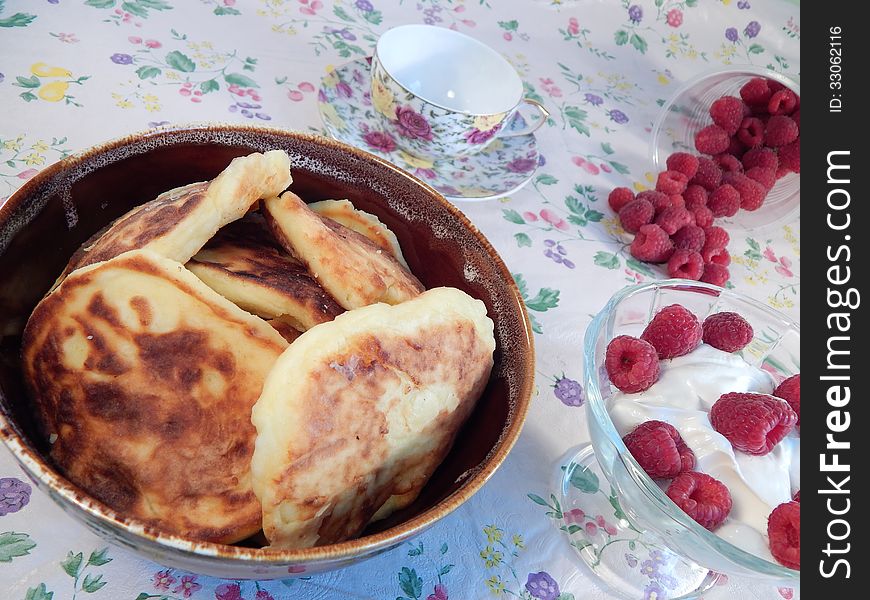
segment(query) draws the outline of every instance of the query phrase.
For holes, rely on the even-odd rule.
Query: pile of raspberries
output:
[[[679,151],[666,159],[667,170],[659,173],[655,189],[636,194],[627,187],[616,187],[608,196],[609,205],[618,216],[624,230],[635,235],[629,251],[635,258],[648,263],[667,263],[668,276],[696,280],[723,286],[729,278],[730,255],[726,249],[730,238],[723,228],[712,225],[716,218],[734,216],[739,209],[754,211],[761,207],[768,193],[778,179],[790,172],[800,173],[800,97],[779,82],[762,78],[753,78],[740,89],[740,97],[724,96],[713,102],[709,112],[713,122],[695,134],[695,147],[702,157]]]
[[[655,315],[639,338],[624,335],[614,338],[606,348],[605,367],[612,383],[623,392],[634,393],[646,390],[659,379],[660,361],[688,354],[703,342],[726,352],[735,352],[745,347],[753,338],[752,326],[736,312],[713,313],[700,323],[695,315],[681,305],[675,304],[664,308]],[[628,450],[649,476],[655,479],[671,479],[666,489],[667,496],[696,522],[711,531],[722,525],[732,509],[731,493],[725,484],[705,473],[695,471],[695,455],[674,426],[664,421],[650,420],[640,424],[623,438]],[[767,455],[800,422],[800,373],[781,382],[772,394],[737,392],[723,394],[713,405],[708,415],[713,428],[730,442],[735,451],[757,456]],[[800,570],[800,491],[792,499],[776,507],[768,517],[768,538],[772,556],[782,564]]]

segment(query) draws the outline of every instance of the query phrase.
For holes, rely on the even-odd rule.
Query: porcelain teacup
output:
[[[529,134],[547,121],[549,114],[538,102],[523,97],[524,89],[520,77],[512,65],[496,51],[473,38],[449,29],[425,25],[403,25],[387,31],[378,39],[372,61],[371,101],[386,131],[394,137],[396,145],[409,154],[434,160],[462,157],[482,151],[499,137]],[[506,127],[519,109],[533,107],[537,114],[524,115],[525,126]]]

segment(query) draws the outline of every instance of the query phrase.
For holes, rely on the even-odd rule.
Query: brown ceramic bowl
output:
[[[461,505],[481,487],[503,461],[519,435],[532,396],[534,359],[532,334],[519,291],[497,252],[467,219],[432,188],[377,157],[327,138],[272,129],[225,126],[154,130],[104,144],[50,166],[27,183],[0,208],[0,435],[36,485],[70,514],[108,540],[165,565],[224,578],[283,578],[338,568],[389,549],[419,533]],[[329,198],[349,198],[360,209],[374,213],[397,235],[410,268],[427,287],[454,286],[483,301],[495,323],[495,364],[488,386],[452,449],[412,506],[368,528],[359,539],[332,545],[292,551],[201,543],[157,532],[110,509],[67,480],[53,466],[47,454],[47,442],[38,435],[19,367],[21,334],[29,315],[82,242],[119,215],[171,188],[215,177],[235,156],[277,148],[287,150],[294,166],[292,189],[308,202]]]

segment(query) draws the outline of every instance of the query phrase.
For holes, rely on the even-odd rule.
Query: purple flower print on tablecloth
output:
[[[644,595],[643,600],[659,600],[665,597],[665,593],[664,589],[660,586],[658,582],[652,581],[646,585],[644,589]]]
[[[431,127],[425,118],[410,107],[396,107],[397,126],[401,135],[413,139],[420,139],[428,141],[432,141],[432,134]]]
[[[744,30],[744,34],[750,39],[755,38],[759,34],[761,29],[761,25],[756,21],[750,21]]]
[[[747,0],[740,0],[737,4],[738,9],[742,10],[746,10],[751,8],[750,2]]]
[[[584,93],[584,102],[593,106],[601,106],[604,102],[603,98],[595,94],[591,93]]]
[[[117,64],[122,65],[129,65],[133,63],[133,58],[131,55],[122,53],[114,53],[110,58],[111,61]]]
[[[500,124],[490,130],[482,131],[475,129],[466,134],[466,140],[471,144],[482,144],[487,142],[494,137],[500,128]]]
[[[363,136],[363,138],[370,148],[386,153],[392,152],[396,147],[395,141],[393,139],[389,134],[377,131],[371,131]]]
[[[448,600],[448,595],[446,587],[442,584],[435,584],[434,590],[432,594],[428,595],[426,600]]]
[[[613,109],[607,112],[610,119],[615,122],[619,124],[625,124],[629,122],[628,116],[623,112],[617,109]]]
[[[16,478],[0,478],[0,516],[17,512],[26,506],[29,502],[32,490],[30,485]]]
[[[526,173],[531,171],[536,167],[537,163],[535,159],[519,157],[506,164],[505,168],[509,171],[516,173]]]
[[[643,12],[642,8],[638,5],[633,5],[629,8],[628,12],[631,22],[638,24],[641,22],[643,16]]]
[[[355,5],[360,11],[365,12],[371,12],[374,10],[374,6],[372,4],[369,0],[356,0]]]
[[[737,42],[739,38],[738,30],[734,27],[730,27],[725,30],[725,35],[726,39],[732,42]]]
[[[239,584],[233,583],[225,583],[216,587],[214,594],[216,600],[243,600]]]
[[[578,407],[583,405],[585,399],[582,387],[579,382],[563,376],[557,379],[553,386],[554,390],[554,394],[561,402],[567,406]]]
[[[537,573],[530,573],[527,580],[525,587],[531,595],[539,600],[555,600],[560,594],[560,590],[557,582],[547,573],[542,571]]]

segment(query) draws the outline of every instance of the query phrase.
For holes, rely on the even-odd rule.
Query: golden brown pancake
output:
[[[345,313],[302,334],[278,359],[251,414],[258,433],[252,462],[253,488],[263,506],[263,530],[274,548],[299,548],[338,542],[358,535],[378,510],[393,496],[394,508],[412,502],[450,449],[457,433],[485,387],[493,362],[493,326],[483,303],[454,288],[435,288],[399,305],[376,304]]]
[[[415,297],[424,290],[423,285],[388,252],[374,244],[364,236],[310,210],[300,198],[290,191],[278,197],[266,199],[260,204],[266,220],[276,238],[289,252],[303,263],[327,292],[343,307],[349,310],[379,302],[397,304]]]
[[[408,265],[404,258],[398,240],[393,232],[383,224],[377,216],[355,208],[351,201],[346,200],[325,200],[308,204],[308,207],[322,217],[326,217],[364,236],[382,249],[390,252],[403,267],[410,270]]]
[[[182,263],[186,262],[223,226],[240,218],[258,198],[275,196],[291,183],[289,156],[284,151],[274,150],[236,158],[212,181],[191,184],[165,192],[152,201],[138,206],[119,218],[96,240],[91,239],[72,257],[60,279],[77,268],[109,259],[129,250],[144,248]]]
[[[213,289],[243,309],[266,319],[280,318],[301,331],[330,320],[343,311],[342,307],[324,290],[299,261],[289,255],[274,239],[260,214],[252,213],[222,228],[187,264],[187,268]]]
[[[42,427],[51,444],[50,457],[70,481],[125,516],[189,539],[231,543],[248,537],[260,528],[260,505],[251,488],[250,461],[256,434],[249,416],[269,369],[288,344],[263,320],[245,312],[213,291],[178,263],[147,250],[135,250],[73,272],[35,308],[25,329],[23,343],[23,372]]]

